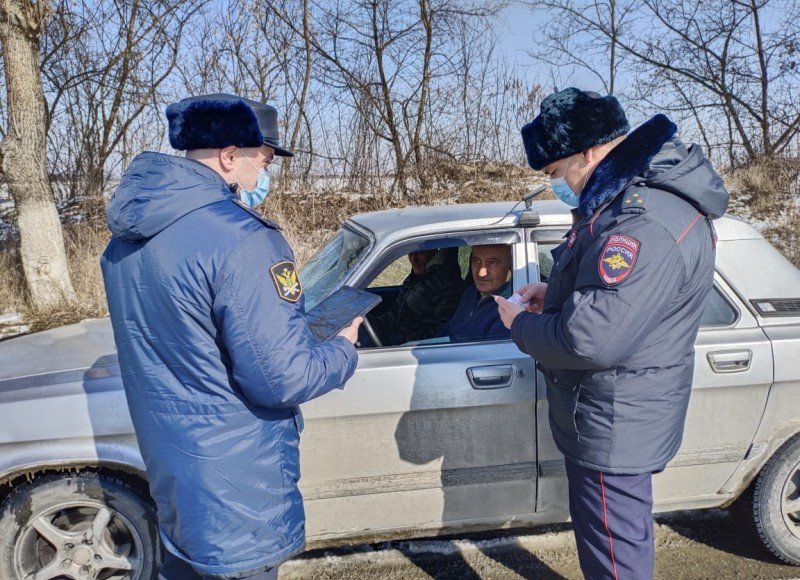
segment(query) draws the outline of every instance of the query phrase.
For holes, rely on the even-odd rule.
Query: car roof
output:
[[[496,202],[491,203],[458,204],[427,206],[413,206],[358,214],[352,217],[351,221],[370,231],[379,239],[401,232],[407,233],[411,230],[421,230],[425,233],[434,233],[466,228],[475,229],[514,227],[524,206],[523,202]],[[532,208],[540,215],[542,225],[571,225],[571,216],[566,205],[556,200],[534,201]]]
[[[491,203],[457,204],[426,206],[411,206],[399,209],[391,209],[354,215],[349,221],[373,233],[376,239],[381,240],[399,235],[434,234],[467,228],[472,229],[488,229],[514,227],[524,207],[523,202],[495,202]],[[532,209],[538,213],[541,221],[538,227],[553,226],[570,226],[573,221],[568,206],[557,200],[537,200],[532,203]],[[763,236],[748,223],[738,218],[727,215],[713,222],[720,240],[757,239]]]

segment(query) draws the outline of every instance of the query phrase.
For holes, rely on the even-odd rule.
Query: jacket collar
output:
[[[581,196],[578,211],[580,218],[588,218],[602,205],[615,197],[624,190],[628,183],[643,172],[663,146],[667,142],[677,133],[677,126],[663,114],[657,114],[632,132],[626,138],[610,151],[595,169],[585,186]]]

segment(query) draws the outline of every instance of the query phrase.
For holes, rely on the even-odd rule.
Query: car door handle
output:
[[[492,365],[467,368],[467,375],[473,388],[478,389],[494,389],[510,387],[514,379],[515,369],[513,365],[509,364],[504,364],[500,365]]]
[[[713,371],[717,373],[726,373],[743,372],[749,369],[752,359],[752,351],[748,349],[743,350],[717,351],[707,354],[708,361]]]

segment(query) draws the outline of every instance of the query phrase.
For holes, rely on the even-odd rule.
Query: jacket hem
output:
[[[266,558],[234,564],[208,565],[199,563],[190,559],[169,540],[160,529],[159,534],[166,549],[173,555],[187,562],[199,573],[218,576],[243,576],[252,575],[278,566],[287,560],[303,551],[305,547],[305,537],[304,533],[296,540],[281,550],[271,554]]]
[[[675,453],[673,453],[666,459],[652,464],[641,466],[624,466],[606,465],[592,462],[578,457],[566,451],[560,443],[556,440],[556,446],[564,455],[566,460],[585,468],[602,472],[607,474],[620,475],[637,475],[649,473],[655,473],[663,471],[669,461],[674,457]]]

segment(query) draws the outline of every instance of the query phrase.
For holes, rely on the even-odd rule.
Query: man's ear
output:
[[[237,147],[235,146],[229,146],[219,150],[219,161],[220,167],[226,171],[231,171],[235,166],[236,153]]]

